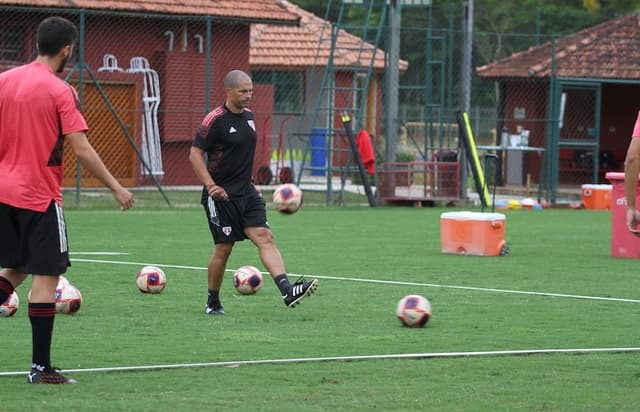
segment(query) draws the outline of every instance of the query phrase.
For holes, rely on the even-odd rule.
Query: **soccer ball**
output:
[[[9,296],[5,302],[0,305],[0,317],[10,317],[14,315],[18,311],[20,302],[19,301],[19,297],[15,290],[10,296]]]
[[[61,275],[59,275],[58,285],[57,288],[63,287],[69,284],[70,284],[70,282],[65,276]]]
[[[407,295],[401,299],[397,305],[396,311],[396,315],[404,326],[417,328],[420,327],[424,327],[430,319],[432,312],[431,304],[425,297],[418,295]]]
[[[82,295],[77,287],[70,283],[62,284],[59,283],[56,292],[56,312],[64,314],[74,314],[78,312],[82,304]]]
[[[256,294],[263,284],[263,277],[260,271],[255,267],[246,265],[239,268],[233,273],[233,282],[234,286],[239,293],[245,295]]]
[[[155,266],[145,266],[140,270],[136,276],[136,284],[138,288],[142,293],[157,294],[162,292],[166,285],[166,276],[163,270]]]
[[[303,201],[303,195],[301,190],[295,185],[291,183],[283,184],[277,187],[273,194],[272,202],[275,209],[280,212],[286,214],[292,214],[298,211],[302,205]]]

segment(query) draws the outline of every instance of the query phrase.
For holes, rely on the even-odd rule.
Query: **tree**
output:
[[[640,9],[640,0],[521,0],[515,1],[493,0],[474,0],[474,24],[473,65],[477,67],[507,56],[537,44],[551,40]],[[426,83],[425,74],[428,69],[425,65],[428,39],[425,34],[428,24],[426,8],[402,8],[402,19],[401,58],[409,62],[409,69],[402,77],[401,81],[407,84],[417,85]],[[440,38],[451,38],[453,50],[444,50],[436,46],[432,48],[432,59],[443,61],[449,56],[454,56],[453,67],[458,67],[462,44],[461,37],[461,0],[433,0],[430,16],[433,35]],[[336,22],[342,0],[288,0],[323,18]],[[343,17],[343,26],[363,26],[365,7],[348,6]],[[411,102],[422,104],[422,93],[418,90],[412,94]],[[476,96],[476,100],[488,102],[494,98],[488,95],[484,98]],[[433,90],[444,86],[434,80]]]

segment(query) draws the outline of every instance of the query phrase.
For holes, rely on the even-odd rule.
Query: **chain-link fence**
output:
[[[479,49],[483,44],[504,47],[516,44],[510,51],[476,67],[477,77],[473,92],[475,106],[485,113],[482,117],[489,121],[484,128],[480,122],[476,132],[486,144],[512,146],[524,149],[502,151],[503,173],[504,184],[518,186],[539,183],[548,190],[550,199],[554,202],[564,188],[579,188],[582,184],[607,183],[606,172],[623,170],[626,151],[638,110],[633,98],[640,88],[640,74],[635,60],[640,50],[638,14],[630,14],[563,37],[481,34],[474,37]],[[544,149],[544,152],[527,150],[528,147]],[[489,114],[493,107],[494,115]]]
[[[640,74],[636,60],[640,52],[639,14],[631,14],[563,36],[548,36],[540,34],[473,32],[472,78],[470,85],[471,104],[469,115],[480,154],[488,152],[498,154],[499,179],[497,183],[508,188],[525,188],[524,193],[532,194],[541,189],[541,195],[554,202],[567,193],[575,194],[583,184],[608,183],[606,172],[623,170],[627,146],[639,108],[632,98],[640,86]],[[451,142],[456,146],[455,114],[462,106],[464,32],[459,31],[460,11],[449,9],[451,24],[445,28],[439,27],[403,28],[403,36],[424,38],[424,53],[418,61],[409,61],[409,69],[401,81],[399,122],[405,128],[408,145],[413,147],[412,153],[422,156]],[[449,140],[447,130],[455,130]],[[422,10],[428,16],[432,11]]]
[[[361,24],[330,23],[290,3],[264,0],[240,5],[235,9],[178,7],[153,10],[148,6],[127,10],[108,10],[99,1],[81,9],[68,8],[63,0],[58,7],[15,6],[16,2],[0,2],[0,71],[35,59],[35,30],[41,19],[54,14],[68,18],[80,27],[80,41],[63,76],[77,88],[90,129],[88,138],[119,181],[162,203],[183,203],[182,196],[171,202],[173,191],[200,186],[187,158],[195,131],[205,114],[225,101],[222,78],[232,68],[250,72],[255,84],[251,108],[255,115],[258,141],[254,165],[254,182],[264,186],[292,180],[330,196],[335,190],[365,195],[340,115],[345,110],[354,118],[355,131],[369,131],[376,172],[367,177],[375,185],[388,151],[384,144],[390,134],[397,136],[396,161],[450,162],[458,149],[456,114],[461,105],[463,35],[460,30],[461,9],[429,7],[403,9],[403,13],[423,13],[425,25],[400,27],[399,63],[389,59],[389,24],[386,1],[379,1],[379,10],[363,9]],[[523,186],[540,184],[554,193],[561,186],[603,181],[605,171],[620,169],[637,108],[630,104],[639,76],[614,63],[618,60],[604,51],[639,47],[637,37],[627,30],[615,37],[600,30],[603,40],[589,32],[567,40],[534,35],[473,33],[474,46],[470,118],[479,146],[538,147],[545,151],[500,150],[503,185]],[[72,150],[66,150],[64,184],[80,203],[94,195],[98,182],[76,164]],[[433,12],[450,15],[447,27],[435,27],[429,23]],[[399,76],[396,101],[389,100],[394,85],[389,76],[394,68]],[[420,164],[420,170],[436,170],[431,165]],[[425,177],[421,182],[434,182],[435,175]],[[337,203],[345,203],[346,196],[340,196]],[[418,38],[423,49],[414,48]]]

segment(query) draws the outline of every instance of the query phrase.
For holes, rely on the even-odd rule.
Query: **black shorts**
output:
[[[0,267],[14,269],[23,274],[52,275],[64,274],[70,265],[68,250],[67,232],[62,207],[53,201],[45,212],[39,212],[15,207],[0,203],[0,261]]]
[[[229,198],[229,200],[215,200],[209,197],[204,204],[205,213],[214,242],[219,243],[241,241],[247,238],[244,229],[248,227],[269,227],[266,218],[266,203],[260,194],[255,189],[248,192],[241,197]]]

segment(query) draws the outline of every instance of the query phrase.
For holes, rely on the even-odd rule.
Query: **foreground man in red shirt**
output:
[[[59,277],[70,266],[65,222],[62,207],[63,143],[66,138],[83,166],[109,188],[123,211],[133,207],[133,196],[113,177],[88,141],[86,134],[88,127],[79,109],[79,102],[75,90],[59,77],[72,53],[78,34],[76,26],[62,17],[49,17],[38,25],[37,36],[38,57],[34,62],[0,73],[0,267],[0,302],[4,302],[29,274],[33,276],[28,311],[32,332],[32,365],[27,382],[53,384],[76,383],[73,379],[67,378],[51,365],[50,354],[55,315],[55,292]]]

